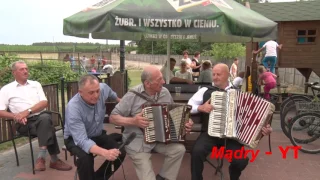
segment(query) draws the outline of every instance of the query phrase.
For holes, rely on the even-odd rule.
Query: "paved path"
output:
[[[275,115],[272,126],[273,126],[274,130],[271,137],[272,147],[272,155],[266,155],[265,152],[269,151],[268,142],[268,138],[264,138],[260,143],[258,148],[254,149],[260,151],[255,161],[249,164],[241,176],[241,180],[320,180],[320,155],[305,154],[301,152],[298,153],[298,159],[294,159],[292,150],[289,151],[286,159],[283,159],[280,151],[278,147],[282,147],[291,146],[290,140],[286,138],[281,131],[279,124],[279,115]],[[41,172],[36,172],[36,176],[32,174],[31,168],[30,151],[28,145],[19,148],[19,152],[20,166],[17,168],[13,151],[8,151],[0,154],[0,168],[1,180],[9,180],[13,179],[24,180],[65,180],[73,179],[75,170],[75,166],[71,171],[65,172],[60,172],[49,168],[47,163],[47,171]],[[126,179],[121,168],[115,173],[114,180],[120,180],[127,179],[128,180],[138,180],[131,162],[127,156],[123,164]],[[181,167],[179,171],[179,176],[177,180],[190,180],[190,154],[185,154]],[[207,163],[205,163],[204,176],[204,180],[210,180],[214,179],[219,180],[218,176],[214,176],[214,169]],[[163,156],[155,153],[152,158],[153,166],[156,173],[159,173],[163,160]],[[223,169],[225,175],[225,179],[229,179],[228,172],[228,167],[229,163],[225,161]],[[97,168],[103,163],[103,158],[98,157],[95,161],[95,168]],[[58,140],[60,145],[64,144],[61,131],[57,133]],[[68,157],[68,163],[73,164],[72,157]],[[64,153],[60,154],[61,159],[64,159]],[[37,141],[33,142],[35,148],[37,146]],[[35,150],[35,157],[37,154],[37,147]],[[108,126],[108,129],[113,129],[113,127]],[[47,162],[50,161],[47,157]],[[217,161],[213,160],[214,164]]]

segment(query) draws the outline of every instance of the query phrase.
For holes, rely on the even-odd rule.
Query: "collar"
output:
[[[28,79],[27,82],[23,85],[19,84],[16,80],[12,83],[14,83],[15,87],[22,86],[24,86],[30,84],[30,81]]]
[[[90,107],[88,108],[94,109],[95,105],[96,104],[92,105],[91,105],[84,101],[80,94],[81,93],[78,93],[79,99],[84,105],[85,103],[85,106]],[[99,98],[100,98],[100,97],[99,96]]]
[[[142,83],[141,90],[141,94],[143,92],[148,96],[151,98],[153,97],[157,99],[154,99],[157,101],[161,93],[162,92],[158,93],[158,91],[155,95],[151,95],[147,94],[143,84]]]
[[[233,87],[231,83],[229,82],[228,86],[223,90],[227,90],[226,91],[232,88]],[[212,86],[214,86],[214,83],[212,81]]]

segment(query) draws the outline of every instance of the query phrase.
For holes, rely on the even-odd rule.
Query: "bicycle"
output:
[[[297,109],[298,111],[302,112],[293,118],[289,125],[289,138],[291,142],[294,146],[301,146],[300,152],[301,151],[305,153],[315,154],[320,152],[320,142],[316,140],[320,139],[320,101],[314,101],[312,102],[298,102],[296,103]],[[312,87],[317,90],[320,91],[320,86],[315,86],[317,87]],[[295,129],[299,129],[298,131]]]
[[[317,94],[316,95],[315,90],[318,90],[312,87],[316,87],[317,83],[319,82],[310,83],[309,82],[305,83],[306,88],[307,87],[311,87],[313,95],[312,96],[306,95],[294,95],[290,96],[282,102],[281,106],[280,107],[280,122],[281,128],[284,134],[289,138],[289,136],[288,127],[293,118],[293,117],[297,116],[300,112],[296,109],[296,103],[301,102],[312,102],[319,101],[320,94],[319,91],[319,89]],[[299,130],[299,128],[295,126],[295,130]]]

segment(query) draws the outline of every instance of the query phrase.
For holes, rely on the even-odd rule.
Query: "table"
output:
[[[178,95],[175,93],[171,93],[171,95],[173,99],[174,102],[179,103],[188,103],[188,100],[195,94],[193,93],[180,93],[180,95]]]

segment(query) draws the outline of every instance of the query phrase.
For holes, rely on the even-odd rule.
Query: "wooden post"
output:
[[[258,88],[259,88],[257,84],[258,79],[257,66],[257,62],[256,57],[257,59],[257,54],[253,54],[252,52],[251,72],[251,75],[252,89],[253,94],[257,87]],[[253,42],[253,39],[252,41],[252,51],[257,50],[258,50],[258,44],[257,42]]]

